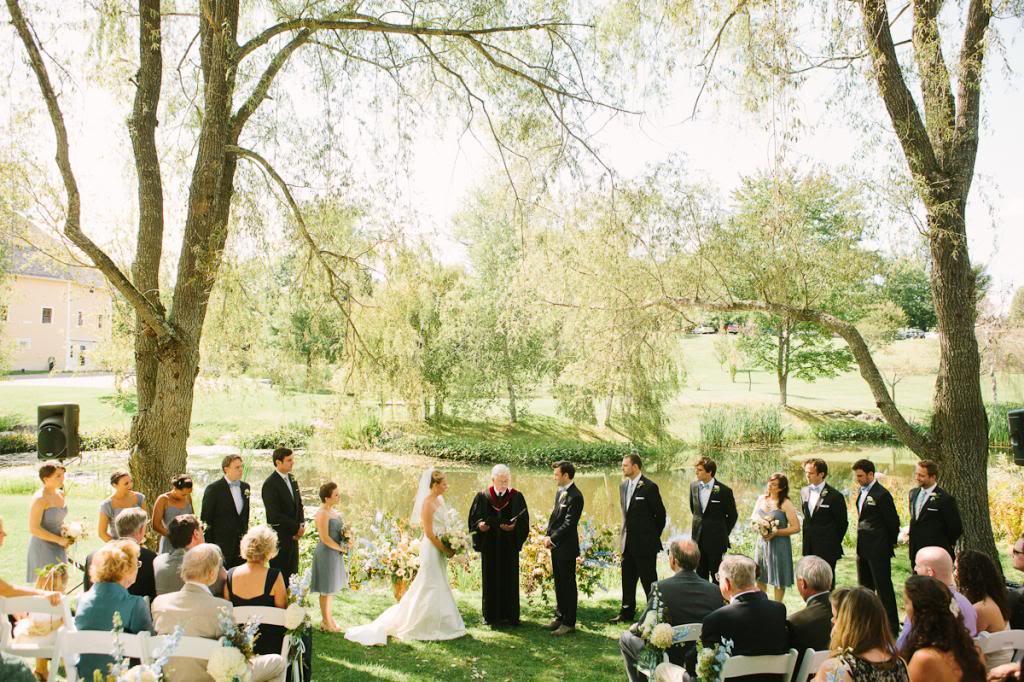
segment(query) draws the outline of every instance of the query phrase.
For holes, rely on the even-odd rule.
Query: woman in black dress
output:
[[[260,525],[250,529],[241,540],[240,551],[246,563],[228,570],[223,596],[237,606],[259,606],[287,608],[287,592],[280,571],[269,567],[268,563],[277,553],[277,535],[269,526]],[[260,624],[259,635],[254,648],[257,654],[280,654],[285,632],[282,626]]]

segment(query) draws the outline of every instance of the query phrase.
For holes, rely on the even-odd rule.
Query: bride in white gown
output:
[[[422,525],[423,535],[420,541],[420,563],[417,575],[408,590],[398,603],[388,609],[371,623],[350,628],[345,633],[346,639],[368,646],[386,644],[389,636],[402,640],[446,640],[458,638],[466,634],[465,625],[454,599],[448,580],[447,565],[448,552],[438,538],[446,532],[447,506],[442,496],[448,487],[444,473],[432,468],[424,472],[421,478],[411,520],[414,525]]]

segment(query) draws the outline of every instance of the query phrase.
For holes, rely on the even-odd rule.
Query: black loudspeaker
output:
[[[48,403],[37,407],[37,449],[38,457],[43,460],[54,459],[61,460],[78,457],[80,453],[79,422],[79,408],[78,404]]]
[[[1024,409],[1009,410],[1007,416],[1010,438],[1015,464],[1020,466],[1024,466]]]

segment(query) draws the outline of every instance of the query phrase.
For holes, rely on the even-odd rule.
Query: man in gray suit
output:
[[[232,612],[232,602],[211,595],[207,586],[216,578],[222,567],[222,556],[218,546],[203,543],[191,548],[185,555],[181,568],[181,573],[185,583],[180,591],[159,596],[155,599],[152,608],[155,629],[158,634],[172,634],[176,626],[182,626],[185,635],[215,639],[222,635],[218,614],[224,608],[230,616]],[[172,656],[163,670],[166,682],[212,682],[213,678],[206,672],[206,662],[202,660]],[[252,682],[268,682],[277,678],[285,671],[286,662],[279,654],[255,656],[249,663]]]
[[[168,525],[168,536],[173,549],[170,553],[161,554],[156,557],[153,564],[156,595],[161,595],[181,590],[184,583],[180,573],[184,558],[187,551],[205,542],[203,531],[198,518],[191,514],[185,514],[175,518]],[[214,582],[209,584],[209,590],[216,596],[222,595],[227,573],[222,566]]]
[[[695,541],[685,537],[674,537],[669,542],[669,565],[676,575],[654,583],[660,595],[664,621],[674,626],[701,622],[711,612],[723,606],[724,602],[718,587],[699,576],[696,571],[700,561],[700,551]],[[640,615],[637,623],[621,634],[619,643],[628,677],[631,682],[638,682],[645,678],[636,668],[637,659],[644,646],[644,641],[639,635],[639,628],[652,606],[651,601]],[[693,642],[682,645],[677,645],[668,650],[670,661],[686,668],[692,674],[695,666],[696,650]]]

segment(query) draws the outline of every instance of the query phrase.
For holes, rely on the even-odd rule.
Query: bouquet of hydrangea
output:
[[[696,668],[696,682],[721,682],[721,677],[724,666],[731,653],[734,644],[732,640],[723,639],[721,643],[708,647],[701,647],[698,652]]]
[[[751,524],[760,535],[762,538],[766,539],[772,534],[779,530],[779,522],[776,518],[760,516],[759,517],[751,520]]]
[[[65,520],[61,527],[61,536],[67,538],[69,542],[68,547],[70,547],[80,540],[87,537],[86,525],[84,521],[69,521]]]
[[[653,676],[654,670],[663,659],[666,650],[686,639],[690,631],[687,626],[674,627],[669,623],[663,621],[664,615],[663,604],[656,583],[652,588],[648,609],[638,627],[637,633],[644,641],[645,645],[637,660],[637,668],[649,677]]]
[[[459,516],[454,508],[449,508],[447,512],[446,527],[446,531],[442,534],[438,538],[446,549],[453,552],[453,555],[458,555],[466,551],[469,545],[469,536],[463,525]]]
[[[311,619],[308,607],[308,599],[311,580],[311,568],[307,568],[301,575],[296,574],[291,577],[288,588],[288,604],[285,615],[285,623],[286,635],[290,640],[289,659],[287,663],[293,667],[292,679],[299,682],[302,678],[302,657],[305,652],[305,645],[303,638],[311,626]]]
[[[222,633],[220,639],[221,647],[215,649],[207,664],[207,672],[217,682],[248,682],[250,675],[248,662],[254,655],[254,644],[258,636],[259,623],[257,619],[250,619],[241,628],[236,624],[227,608],[221,608],[218,612],[218,620]]]

